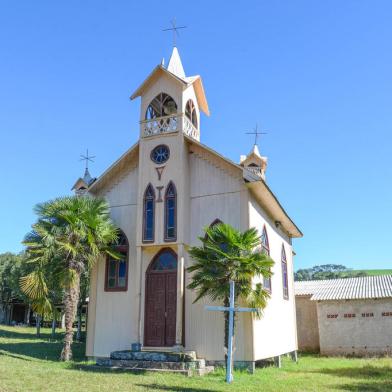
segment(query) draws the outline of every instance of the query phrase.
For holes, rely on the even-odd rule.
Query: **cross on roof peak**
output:
[[[255,138],[254,145],[258,145],[258,137],[262,135],[266,135],[267,133],[268,132],[259,131],[258,129],[258,125],[256,122],[256,125],[252,132],[249,131],[245,133],[247,134],[254,135]]]
[[[176,47],[176,37],[180,35],[179,34],[178,30],[181,29],[187,28],[187,26],[177,26],[176,24],[176,20],[177,19],[173,18],[170,23],[171,23],[172,27],[164,29],[161,30],[164,31],[172,31],[173,33],[173,47]]]

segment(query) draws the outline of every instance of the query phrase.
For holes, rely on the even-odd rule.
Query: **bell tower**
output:
[[[210,115],[202,81],[200,76],[186,76],[182,62],[177,48],[173,47],[170,59],[166,68],[163,62],[157,66],[131,96],[131,100],[140,97],[139,146],[139,180],[138,205],[143,207],[138,218],[138,236],[137,241],[142,247],[152,245],[156,246],[170,243],[177,244],[183,243],[187,231],[185,227],[186,201],[184,197],[189,191],[187,168],[189,157],[187,139],[200,140],[200,112]],[[176,212],[174,217],[168,215],[166,203],[169,196]],[[167,225],[175,226],[175,230]]]
[[[174,47],[167,67],[164,66],[163,62],[155,68],[147,78],[131,96],[131,100],[141,96],[140,117],[140,138],[179,132],[187,136],[200,141],[200,110],[209,116],[209,109],[200,75],[186,77],[178,49]]]

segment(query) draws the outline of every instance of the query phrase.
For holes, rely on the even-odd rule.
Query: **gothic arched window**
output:
[[[121,259],[114,258],[108,255],[106,259],[105,286],[105,291],[126,291],[128,283],[128,264],[129,246],[128,241],[124,233],[120,231],[117,242],[113,246],[114,250],[121,255]]]
[[[269,242],[268,235],[266,230],[266,226],[264,225],[261,237],[261,242],[262,252],[269,256],[270,254]],[[267,278],[263,276],[263,284],[264,288],[270,292],[272,291],[271,277]]]
[[[172,97],[165,93],[160,93],[153,99],[147,108],[145,119],[148,120],[171,115],[177,113],[177,105]]]
[[[170,182],[167,187],[165,194],[165,236],[165,241],[175,241],[177,232],[176,228],[177,220],[177,196],[176,189],[173,183]]]
[[[148,267],[148,271],[158,272],[177,271],[177,255],[172,249],[168,248],[163,248],[165,249],[160,250],[154,258]]]
[[[154,242],[154,230],[155,208],[155,193],[153,188],[151,184],[149,184],[144,194],[143,207],[143,242]]]
[[[192,100],[190,99],[189,99],[186,104],[185,113],[186,116],[191,122],[195,128],[198,128],[198,125],[197,114],[195,106]]]
[[[282,244],[281,256],[282,272],[283,293],[284,300],[289,298],[288,285],[288,276],[287,261],[285,249],[284,245]]]

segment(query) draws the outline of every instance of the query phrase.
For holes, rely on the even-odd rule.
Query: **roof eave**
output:
[[[120,166],[127,157],[131,157],[129,158],[132,159],[133,155],[136,154],[139,146],[139,141],[132,146],[117,160],[103,172],[103,174],[97,178],[95,182],[87,190],[92,193],[96,193],[104,186],[106,182],[116,170],[121,170]]]
[[[258,177],[257,180],[252,180],[246,183],[246,185],[253,193],[260,205],[265,208],[274,219],[281,224],[282,227],[289,237],[294,238],[299,238],[303,237],[303,234],[289,216],[285,210],[282,206],[277,198],[268,186],[264,180]]]
[[[141,84],[130,97],[131,101],[132,100],[142,95],[145,90],[150,84],[153,79],[160,73],[165,73],[171,77],[175,80],[183,85],[187,85],[187,82],[182,79],[169,71],[161,65],[157,65],[154,69]]]

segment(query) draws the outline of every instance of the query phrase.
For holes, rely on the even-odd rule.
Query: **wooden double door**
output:
[[[176,319],[177,297],[177,255],[170,249],[165,249],[157,254],[151,263],[146,273],[145,302],[144,337],[144,345],[153,347],[172,346],[176,344]]]

